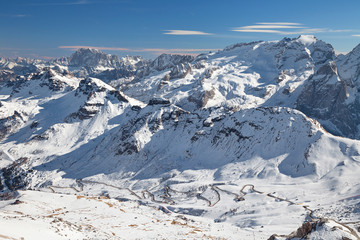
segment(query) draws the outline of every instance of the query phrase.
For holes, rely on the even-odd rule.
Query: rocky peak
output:
[[[344,56],[340,56],[336,59],[338,67],[339,74],[341,78],[345,81],[346,81],[347,85],[351,87],[356,87],[360,89],[360,58],[360,44],[359,44],[350,52],[346,55]]]
[[[148,62],[139,56],[126,56],[120,58],[116,55],[107,54],[98,50],[94,49],[84,48],[79,49],[68,58],[67,59],[58,59],[53,63],[65,66],[76,67],[81,67],[81,69],[71,69],[73,74],[78,77],[83,78],[88,76],[98,78],[105,81],[115,80],[120,78],[129,77],[133,76],[139,68],[148,66]]]
[[[80,93],[80,92],[84,94],[89,94],[95,92],[104,92],[107,90],[113,90],[112,87],[111,87],[99,79],[88,77],[80,81],[78,88],[76,91],[76,94]]]
[[[122,61],[123,65],[134,68],[142,66],[147,64],[148,62],[148,61],[144,59],[140,56],[126,56],[119,59]]]
[[[74,83],[74,77],[71,73],[66,70],[61,69],[58,67],[54,67],[53,69],[50,67],[44,67],[44,68],[37,72],[38,73],[31,74],[27,77],[31,80],[39,80],[41,81],[40,85],[41,87],[45,86],[49,87],[50,90],[55,91],[72,90],[76,88],[77,87],[74,86],[78,84]],[[75,80],[76,83],[78,81],[76,80]]]
[[[310,117],[322,120],[330,120],[333,125],[322,122],[327,129],[329,131],[337,135],[344,135],[350,137],[355,137],[358,128],[356,127],[358,120],[353,117],[351,109],[346,103],[347,98],[349,96],[345,81],[340,79],[337,73],[337,67],[335,62],[330,62],[321,66],[306,84],[302,92],[297,100],[297,109],[301,111]]]
[[[67,57],[60,57],[62,58],[58,58],[51,61],[49,62],[51,63],[65,66],[69,65],[69,58]]]
[[[15,59],[7,58],[1,58],[0,63],[0,71],[3,70],[7,70],[11,72],[12,74],[17,75],[25,75],[30,73],[35,72],[38,70],[38,66],[44,64],[45,62],[41,60],[30,59],[26,58],[21,58],[19,57]]]
[[[310,56],[315,65],[319,65],[325,63],[325,62],[334,60],[336,55],[335,54],[334,48],[329,44],[323,41],[319,40],[314,36],[310,35],[300,35],[299,37],[291,39],[287,38],[285,38],[278,43],[283,43],[286,49],[294,49],[298,50],[302,52],[306,51],[306,55]]]
[[[163,54],[158,57],[151,63],[151,67],[158,71],[162,71],[162,70],[174,67],[177,65],[182,64],[188,63],[194,60],[196,58],[194,57],[189,55],[185,55],[167,54]]]
[[[347,56],[353,56],[359,59],[360,57],[360,44],[358,44],[353,50],[346,55]]]
[[[69,65],[75,67],[95,67],[99,66],[108,67],[114,67],[114,68],[118,66],[120,61],[119,57],[115,55],[110,55],[95,49],[85,48],[80,48],[74,53],[73,53],[69,59]]]

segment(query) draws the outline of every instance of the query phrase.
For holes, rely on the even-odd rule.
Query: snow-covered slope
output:
[[[236,44],[216,53],[198,56],[193,62],[179,64],[174,68],[159,68],[160,71],[140,80],[135,81],[125,88],[126,94],[146,101],[153,96],[166,98],[175,104],[187,110],[192,110],[204,107],[226,106],[236,108],[249,108],[259,106],[282,106],[293,107],[305,81],[324,63],[335,58],[334,51],[331,46],[310,36],[303,36],[296,39],[285,39],[275,42],[256,42],[245,44]]]
[[[360,189],[357,174],[360,169],[360,141],[332,135],[327,130],[342,136],[358,138],[356,74],[352,71],[357,65],[356,48],[351,54],[337,58],[331,46],[311,36],[301,36],[297,38],[271,42],[256,42],[232,45],[219,52],[200,55],[196,57],[163,54],[152,62],[128,57],[123,59],[94,50],[80,49],[71,57],[37,65],[36,71],[23,74],[12,72],[17,78],[0,80],[0,185],[1,197],[6,198],[19,189],[29,189],[47,192],[97,196],[104,195],[114,199],[126,200],[144,205],[145,212],[153,214],[152,206],[171,216],[195,217],[201,223],[223,224],[220,229],[241,231],[245,239],[258,239],[296,237],[296,230],[305,222],[311,222],[310,226],[319,226],[318,231],[306,231],[307,235],[319,240],[331,226],[346,226],[353,231],[337,232],[334,236],[357,237],[356,225],[347,223],[360,221],[356,208]],[[76,231],[84,223],[74,226],[69,232],[59,228],[58,236],[93,237],[89,232]],[[39,198],[51,199],[51,193],[25,193],[20,201],[29,201],[36,205]],[[1,224],[15,223],[5,214],[13,208],[8,205],[1,212]],[[183,231],[176,227],[186,222],[170,224],[170,233],[161,237],[172,238],[171,231]],[[43,226],[50,235],[52,224],[42,218]],[[236,239],[236,234],[227,232],[216,236]],[[76,217],[66,214],[66,222],[79,221]],[[98,236],[112,236],[108,228]],[[42,211],[29,213],[38,216]],[[73,202],[74,198],[69,197],[66,201]]]
[[[188,59],[180,62],[175,66],[163,63],[166,67],[156,68],[150,71],[148,67],[145,75],[140,74],[132,81],[123,82],[118,86],[128,95],[141,100],[147,103],[153,97],[169,99],[171,103],[189,111],[201,108],[222,107],[237,109],[251,108],[261,106],[281,106],[299,109],[307,115],[320,121],[329,132],[338,135],[353,138],[360,138],[358,127],[360,123],[360,118],[357,113],[359,109],[358,85],[359,55],[358,46],[346,56],[336,57],[332,46],[312,36],[302,36],[293,39],[285,38],[281,41],[267,42],[256,42],[232,45],[219,52],[201,55],[194,60]],[[167,62],[163,55],[161,59],[153,62]]]
[[[335,168],[346,159],[350,160],[352,156],[341,150],[340,145],[346,144],[324,132],[317,123],[298,112],[287,108],[261,108],[239,111],[230,115],[225,115],[219,108],[218,113],[214,112],[202,111],[190,113],[174,106],[149,105],[141,110],[126,109],[124,113],[128,118],[121,117],[115,122],[120,126],[113,129],[96,141],[88,143],[69,154],[60,156],[36,168],[42,171],[54,170],[62,168],[66,177],[74,178],[83,178],[99,174],[106,177],[110,175],[117,179],[131,180],[148,179],[168,176],[169,172],[173,172],[174,176],[188,170],[213,170],[212,176],[207,173],[209,178],[215,180],[233,180],[245,177],[274,178],[285,175],[293,177],[308,176],[314,178],[321,178]],[[329,151],[328,147],[332,148],[331,154],[326,154],[326,159],[313,157],[322,155]],[[351,155],[358,151],[358,147],[355,141]],[[28,157],[29,153],[21,151],[20,155]],[[28,149],[32,144],[36,153],[36,144],[28,143]],[[229,168],[234,175],[229,175]],[[106,158],[106,166],[102,161]]]

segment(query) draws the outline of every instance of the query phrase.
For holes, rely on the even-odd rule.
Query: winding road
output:
[[[271,198],[294,205],[300,205],[308,212],[309,222],[315,224],[319,223],[321,221],[331,220],[349,230],[349,231],[355,238],[360,240],[360,238],[356,230],[347,225],[352,224],[356,224],[360,222],[353,222],[343,223],[331,218],[322,218],[314,216],[314,210],[309,208],[309,206],[276,196],[273,194],[264,192],[257,190],[253,184],[244,184],[239,191],[239,194],[231,191],[220,188],[219,186],[226,186],[225,184],[221,183],[210,184],[202,187],[206,190],[201,191],[195,190],[190,190],[185,192],[176,190],[167,185],[164,186],[164,194],[160,196],[163,200],[161,201],[157,200],[152,192],[146,189],[141,192],[141,196],[129,188],[115,186],[107,183],[89,180],[77,179],[76,182],[79,186],[79,190],[72,186],[68,187],[56,186],[47,186],[54,193],[56,193],[55,189],[70,189],[77,193],[83,192],[85,184],[102,185],[120,190],[125,190],[140,200],[148,199],[157,204],[176,204],[175,200],[173,200],[170,192],[186,195],[188,197],[195,197],[206,202],[209,207],[213,207],[222,200],[220,192],[234,196],[234,201],[239,202],[245,200],[245,196],[249,193],[244,190],[248,187],[251,192],[264,195]],[[228,216],[237,212],[238,208],[224,212],[218,219],[215,219],[215,222],[224,222]],[[213,202],[207,198],[203,196],[204,193],[208,188],[215,193],[217,199]],[[289,238],[293,237],[294,234],[284,235],[273,234],[272,238],[278,237]]]

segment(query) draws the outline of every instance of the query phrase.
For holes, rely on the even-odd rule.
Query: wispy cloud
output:
[[[140,52],[174,52],[172,53],[181,52],[203,52],[216,51],[220,49],[170,49],[152,48],[147,48],[143,49],[135,49],[131,51]]]
[[[72,0],[72,1],[54,2],[36,3],[30,3],[26,5],[37,6],[59,6],[64,5],[62,6],[71,5],[85,5],[97,3],[100,1],[81,0],[75,0],[77,1]]]
[[[351,35],[355,37],[360,37],[360,34],[354,34],[356,35]]]
[[[44,55],[39,55],[37,52],[42,49],[28,48],[14,48],[0,47],[0,56],[3,57],[14,58],[19,57],[23,57],[33,59],[38,59],[49,60],[57,58],[55,57]]]
[[[91,4],[91,2],[87,0],[77,0],[79,1],[74,1],[66,3],[61,3],[64,5],[82,5]]]
[[[257,23],[255,24],[264,25],[296,25],[294,26],[299,25],[303,25],[300,23],[284,22],[260,22],[262,23]]]
[[[299,28],[303,28],[305,27],[301,26],[285,25],[273,24],[267,24],[263,25],[253,25],[241,27],[241,29],[292,29]]]
[[[75,50],[82,48],[88,48],[101,50],[118,51],[130,51],[130,49],[126,48],[109,47],[103,47],[87,46],[59,46],[58,48],[64,49],[68,49]]]
[[[57,48],[65,49],[76,50],[80,48],[88,48],[102,50],[114,51],[135,52],[148,52],[156,54],[160,54],[164,53],[169,54],[190,55],[197,55],[204,52],[215,51],[216,51],[220,49],[174,49],[154,48],[144,48],[140,49],[132,48],[109,47],[105,47],[87,46],[60,46]]]
[[[179,55],[186,56],[188,55],[192,56],[196,56],[200,55],[200,53],[196,53],[182,52],[173,52],[175,53],[171,52],[166,52],[166,54],[175,55]],[[154,54],[159,55],[160,55],[164,52],[154,52]]]
[[[25,57],[35,59],[49,60],[56,59],[56,57],[46,56],[41,55],[34,53],[29,53],[28,55],[27,53]]]
[[[16,14],[12,15],[9,16],[16,18],[22,18],[27,17],[30,15],[22,14]]]
[[[57,59],[54,57],[44,56],[40,56],[41,59],[48,60]]]
[[[338,29],[340,30],[327,29],[327,32],[335,33],[348,32],[355,31],[357,30],[349,29]]]
[[[340,30],[336,30],[325,28],[310,28],[300,23],[282,22],[264,22],[262,23],[257,23],[256,25],[252,25],[235,28],[231,30],[236,32],[257,33],[270,33],[284,35],[292,35],[307,34],[311,34],[329,32],[348,32],[352,30],[344,29]]]
[[[208,33],[200,31],[184,30],[163,30],[167,32],[163,33],[163,34],[172,35],[213,35],[212,33]]]
[[[29,15],[25,14],[0,14],[0,17],[7,17],[16,18],[20,18],[29,17]]]

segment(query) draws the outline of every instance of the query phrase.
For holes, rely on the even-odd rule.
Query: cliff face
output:
[[[360,48],[358,45],[353,51],[344,56],[340,56],[327,64],[320,67],[309,80],[301,94],[297,100],[296,108],[303,112],[309,116],[318,119],[324,126],[327,130],[337,135],[352,138],[359,139],[360,135],[358,126],[360,125],[360,117],[359,112],[360,108],[359,99],[359,72]]]

